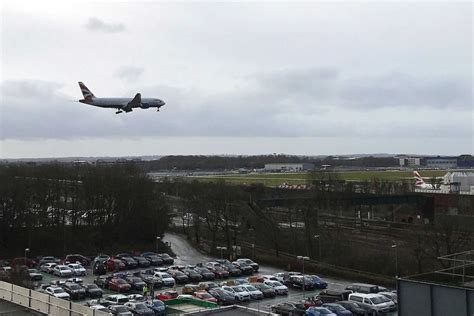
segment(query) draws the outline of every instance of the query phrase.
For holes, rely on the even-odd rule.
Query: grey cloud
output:
[[[86,137],[101,137],[110,138],[156,136],[167,136],[294,137],[342,137],[346,136],[373,137],[409,136],[446,137],[472,134],[470,99],[464,81],[458,78],[425,80],[400,74],[389,74],[377,77],[349,78],[343,76],[343,72],[335,69],[311,69],[307,70],[286,70],[254,76],[247,88],[224,93],[204,94],[194,90],[163,86],[151,86],[123,94],[131,96],[140,91],[144,97],[155,97],[164,99],[167,105],[157,113],[152,110],[136,110],[132,113],[115,115],[113,110],[99,108],[67,101],[72,98],[59,94],[60,84],[38,81],[13,81],[2,83],[1,90],[5,104],[2,118],[2,139],[47,138],[68,139]],[[449,110],[449,120],[445,119]]]
[[[145,70],[141,67],[129,66],[122,66],[124,67],[120,67],[115,73],[115,76],[119,78],[120,79],[128,81],[134,81],[138,79],[142,74]]]
[[[90,17],[86,25],[87,29],[94,31],[101,31],[105,32],[114,33],[121,32],[125,30],[125,28],[124,24],[120,23],[115,24],[111,23],[107,23],[95,17]]]

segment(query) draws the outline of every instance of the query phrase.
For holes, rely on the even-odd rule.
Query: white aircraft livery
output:
[[[141,98],[141,94],[137,93],[134,98],[97,98],[81,81],[79,83],[80,88],[84,97],[84,99],[78,101],[82,103],[99,107],[108,108],[113,108],[119,110],[115,113],[118,114],[124,112],[131,112],[135,108],[147,109],[150,108],[156,108],[159,112],[159,108],[165,105],[165,102],[160,99],[152,98]]]

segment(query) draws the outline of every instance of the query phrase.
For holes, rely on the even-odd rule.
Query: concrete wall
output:
[[[461,288],[432,283],[423,282],[411,280],[399,279],[397,283],[398,285],[398,316],[443,316],[447,315],[466,316],[474,315],[474,289]]]

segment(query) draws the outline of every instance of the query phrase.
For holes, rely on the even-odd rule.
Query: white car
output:
[[[276,293],[279,295],[287,295],[288,293],[288,287],[279,282],[280,281],[265,280],[263,283],[275,289]]]
[[[58,287],[47,287],[45,291],[46,293],[57,298],[68,300],[70,300],[70,295],[63,290],[62,288]]]
[[[247,291],[250,295],[252,299],[254,299],[259,300],[264,298],[264,296],[262,292],[253,286],[251,285],[244,285],[246,284],[239,286],[241,287]]]
[[[395,303],[391,300],[384,296],[379,294],[369,294],[357,293],[353,293],[349,295],[348,301],[356,302],[364,306],[366,310],[370,310],[370,312],[379,314],[380,313],[387,313],[392,312],[397,310]]]
[[[175,286],[175,282],[174,278],[171,277],[171,275],[165,272],[156,272],[155,271],[154,276],[160,278],[162,281],[164,286],[174,287]]]
[[[137,302],[140,301],[145,301],[145,297],[143,295],[139,294],[132,294],[127,296],[129,300],[129,301],[133,301]]]
[[[45,263],[40,266],[40,271],[48,273],[53,273],[53,271],[54,267],[58,264],[54,263]]]
[[[237,300],[242,301],[250,301],[250,293],[238,286],[223,286],[222,289],[226,291],[230,292],[234,294]]]
[[[283,282],[285,278],[286,274],[285,272],[278,272],[280,273],[276,273],[272,276],[277,280],[275,281]]]
[[[81,264],[73,263],[75,264],[71,264],[67,265],[73,272],[76,276],[85,276],[86,274],[86,270]]]
[[[279,281],[281,282],[284,280],[281,278],[279,278],[274,275],[262,275],[262,278],[265,280]]]
[[[53,274],[59,277],[69,277],[73,276],[73,271],[68,267],[64,265],[58,265],[53,268]]]
[[[117,305],[122,305],[128,302],[129,302],[129,300],[127,296],[121,294],[117,294],[115,295],[110,295],[106,297],[105,296],[105,301],[112,304]]]
[[[110,313],[110,310],[106,307],[102,305],[98,304],[100,305],[94,305],[89,307],[93,310],[95,310],[102,311],[108,313]]]

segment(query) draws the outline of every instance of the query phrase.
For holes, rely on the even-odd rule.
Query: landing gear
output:
[[[160,111],[158,107],[157,112],[159,112]]]
[[[123,112],[122,110],[119,110],[115,113],[118,114],[119,114]]]

